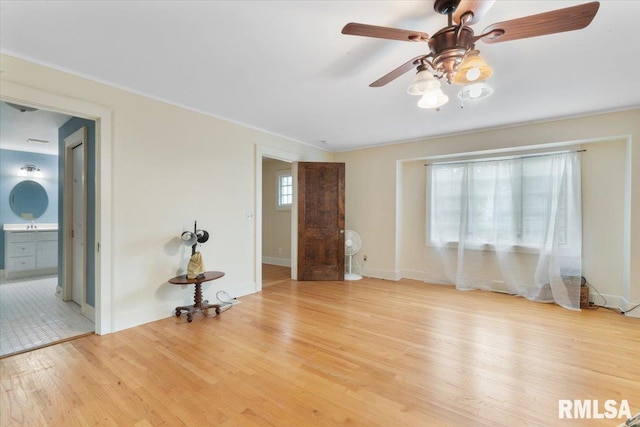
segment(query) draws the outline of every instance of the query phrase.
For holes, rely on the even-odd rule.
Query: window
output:
[[[541,155],[514,159],[510,158],[453,163],[432,164],[429,168],[428,179],[428,188],[430,192],[427,223],[430,243],[441,244],[458,242],[463,235],[466,243],[474,245],[501,244],[533,247],[543,242],[551,229],[558,237],[558,243],[562,246],[566,241],[567,219],[566,172],[557,166],[553,155]],[[551,193],[561,195],[551,207]]]
[[[293,183],[292,176],[290,171],[281,171],[277,173],[277,182],[276,184],[278,193],[277,196],[277,209],[285,210],[291,208],[293,197]]]

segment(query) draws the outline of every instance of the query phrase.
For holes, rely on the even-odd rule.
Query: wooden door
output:
[[[345,163],[333,163],[299,162],[298,167],[297,181],[298,236],[298,280],[344,280],[344,238],[345,216]]]

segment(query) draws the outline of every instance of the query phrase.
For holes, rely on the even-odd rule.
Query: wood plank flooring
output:
[[[284,279],[264,288],[263,292],[240,298],[241,302],[217,317],[196,315],[192,323],[173,317],[104,336],[90,336],[0,360],[1,401],[0,426],[38,425],[57,426],[87,425],[140,426],[447,426],[592,426],[616,426],[625,420],[558,420],[558,399],[628,400],[632,413],[640,412],[640,321],[602,309],[575,312],[506,295],[484,292],[461,292],[448,287],[404,280],[397,282],[367,279],[351,282],[296,282]]]
[[[291,277],[291,267],[285,267],[281,266],[266,264],[262,264],[262,268],[263,278],[262,283],[263,289],[274,284],[289,280]]]

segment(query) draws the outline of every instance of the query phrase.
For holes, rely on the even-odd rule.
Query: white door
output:
[[[72,300],[82,306],[84,302],[84,265],[85,243],[85,219],[84,210],[85,202],[84,155],[84,143],[76,145],[72,150],[73,154],[73,171],[72,175],[73,179],[72,190],[73,203],[72,214],[72,257],[73,261],[72,274]]]
[[[86,174],[87,166],[86,151],[87,127],[83,126],[65,139],[64,164],[65,173],[63,219],[64,223],[63,238],[63,301],[76,301],[81,307],[81,312],[86,316],[91,318],[87,311],[86,296],[86,209]]]

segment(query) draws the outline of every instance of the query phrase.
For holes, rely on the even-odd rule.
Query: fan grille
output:
[[[347,230],[345,234],[345,255],[349,256],[356,254],[360,250],[361,244],[361,239],[358,233],[352,230]]]

